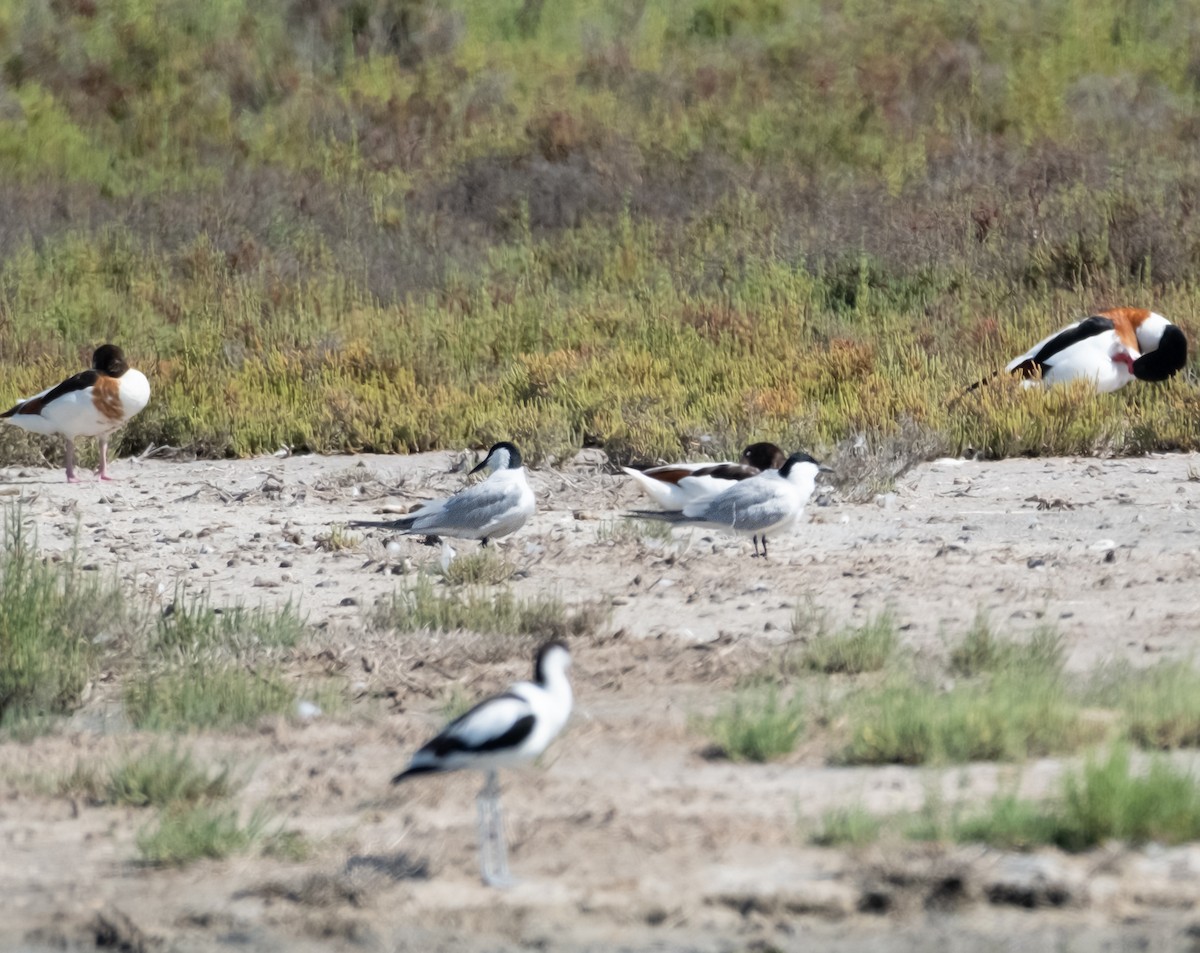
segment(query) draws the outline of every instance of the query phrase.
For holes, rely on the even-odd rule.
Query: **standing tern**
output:
[[[767,533],[793,526],[814,491],[817,473],[827,469],[806,453],[792,453],[778,470],[768,469],[757,475],[736,483],[717,495],[689,503],[679,512],[635,511],[634,516],[663,520],[679,525],[695,525],[729,530],[739,535],[752,536],[754,544],[754,557],[759,556],[758,544],[761,537],[763,558],[767,557]]]
[[[485,481],[464,489],[445,500],[430,501],[411,513],[394,521],[352,521],[352,527],[370,527],[394,530],[407,534],[422,534],[433,537],[445,536],[462,539],[478,539],[485,547],[491,538],[508,535],[523,526],[536,510],[536,499],[527,481],[521,455],[517,447],[509,442],[500,442],[492,447],[483,461],[471,470],[471,475],[487,468],[491,472]]]
[[[477,798],[479,854],[482,880],[489,886],[503,887],[511,884],[499,797],[498,769],[532,761],[540,755],[563,728],[572,710],[573,694],[566,673],[572,661],[566,644],[554,639],[540,646],[535,656],[533,681],[513,684],[505,692],[488,698],[448,724],[439,734],[420,748],[413,756],[407,768],[393,778],[394,785],[421,774],[468,769],[485,771],[486,781]]]
[[[18,403],[0,415],[6,421],[28,431],[43,434],[61,434],[65,439],[65,465],[67,482],[76,483],[74,440],[80,437],[98,437],[100,454],[98,478],[108,481],[107,456],[109,437],[149,404],[150,386],[144,374],[129,367],[120,347],[106,343],[94,351],[91,368],[74,375],[58,384]]]

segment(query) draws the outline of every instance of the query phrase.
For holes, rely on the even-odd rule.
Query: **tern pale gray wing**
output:
[[[741,482],[717,496],[688,505],[683,512],[685,518],[745,532],[761,532],[774,526],[794,512],[796,503],[781,480],[756,477]]]
[[[520,503],[523,487],[515,482],[490,479],[466,489],[438,504],[432,504],[411,515],[410,531],[452,536],[457,532],[469,531],[468,535],[476,535],[507,514]]]

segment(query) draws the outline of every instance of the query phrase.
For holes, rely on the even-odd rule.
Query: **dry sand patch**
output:
[[[773,540],[771,560],[751,560],[749,543],[700,530],[676,531],[670,539],[613,530],[623,509],[643,504],[633,488],[588,454],[563,471],[531,472],[540,510],[530,526],[498,546],[518,568],[513,592],[610,605],[610,627],[575,646],[578,707],[568,731],[537,768],[502,775],[518,887],[497,893],[477,884],[474,851],[474,774],[437,778],[392,790],[386,780],[438,722],[449,682],[481,694],[527,674],[528,646],[440,633],[396,636],[370,631],[364,614],[440,551],[406,538],[390,553],[387,532],[369,531],[347,550],[322,546],[331,526],[461,487],[463,455],[437,452],[413,457],[268,458],[245,461],[119,461],[114,484],[67,485],[56,470],[9,470],[3,484],[37,527],[40,546],[117,576],[155,605],[165,606],[180,592],[210,590],[215,604],[298,604],[321,633],[290,661],[294,671],[334,672],[352,699],[344,713],[305,724],[281,719],[235,733],[192,738],[198,756],[235,761],[246,774],[239,802],[265,805],[315,847],[304,862],[245,856],[169,872],[135,866],[134,840],[145,814],[31,793],[19,777],[68,770],[78,760],[111,758],[151,741],[110,716],[115,695],[104,683],[66,731],[34,742],[0,744],[3,777],[0,949],[94,946],[98,935],[127,949],[288,949],[488,950],[1011,949],[1087,949],[1145,941],[1149,949],[1188,949],[1200,885],[1200,849],[1119,849],[1078,857],[901,844],[846,851],[809,847],[807,833],[829,807],[860,802],[878,813],[916,809],[934,785],[947,797],[983,799],[1016,774],[1027,791],[1047,791],[1062,769],[1059,761],[941,770],[830,767],[820,746],[805,745],[777,764],[743,765],[707,760],[692,720],[788,645],[796,612],[820,611],[834,624],[863,622],[887,608],[898,620],[904,647],[938,660],[983,610],[1006,632],[1022,635],[1047,622],[1062,632],[1071,669],[1086,670],[1114,658],[1145,662],[1193,653],[1200,592],[1200,545],[1194,456],[944,462],[919,466],[874,503],[815,505],[794,538]]]

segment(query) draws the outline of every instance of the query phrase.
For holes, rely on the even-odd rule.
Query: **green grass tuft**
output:
[[[72,557],[59,565],[38,556],[33,532],[26,527],[20,507],[4,508],[4,544],[0,559],[0,724],[11,734],[28,737],[44,731],[51,723],[47,717],[68,713],[75,708],[85,687],[96,672],[102,644],[118,640],[135,626],[123,592],[116,583],[80,570]]]
[[[358,547],[362,540],[361,536],[349,532],[344,524],[333,524],[325,533],[319,534],[314,538],[318,549],[324,552],[333,553],[350,551]]]
[[[221,799],[230,793],[229,769],[225,768],[215,774],[194,762],[190,754],[170,749],[152,748],[115,767],[110,773],[105,798],[108,802],[139,807],[147,806],[164,807],[181,804],[187,805]]]
[[[957,675],[969,677],[1004,671],[1025,670],[1035,673],[1053,674],[1061,670],[1063,659],[1061,635],[1051,628],[1038,628],[1027,643],[1002,640],[992,630],[987,618],[980,614],[965,637],[952,651],[950,657],[950,671]]]
[[[1008,796],[995,799],[986,811],[955,824],[955,836],[961,840],[981,841],[1009,848],[1024,848],[1040,844],[1053,844],[1070,851],[1084,851],[1113,838],[1136,844],[1154,841],[1171,845],[1200,839],[1200,787],[1193,776],[1183,773],[1161,758],[1153,759],[1144,773],[1133,771],[1129,750],[1123,746],[1115,746],[1104,760],[1089,759],[1080,772],[1067,774],[1060,799],[1040,806]]]
[[[205,805],[163,811],[156,826],[144,829],[137,835],[137,846],[144,864],[158,866],[183,866],[200,859],[220,859],[246,850],[266,837],[267,822],[264,815],[257,813],[244,823],[239,820],[236,809]]]
[[[828,847],[843,846],[862,846],[877,839],[884,826],[883,820],[859,806],[832,809],[824,814],[819,828],[811,835],[811,840],[815,845]]]
[[[184,731],[195,728],[222,730],[253,723],[265,716],[288,714],[294,705],[295,693],[274,670],[256,671],[231,663],[200,663],[160,672],[143,672],[131,678],[125,692],[125,704],[130,719],[136,727],[149,730]]]
[[[770,686],[742,690],[713,716],[700,723],[719,755],[735,761],[766,762],[790,753],[795,747],[804,728],[805,716],[803,701],[799,693],[795,693],[785,702],[781,700],[778,687]]]
[[[475,632],[529,636],[538,640],[595,634],[607,624],[609,613],[606,608],[592,604],[569,607],[553,596],[538,596],[530,600],[519,599],[507,590],[491,593],[475,589],[438,592],[428,578],[418,577],[413,585],[399,590],[378,602],[371,616],[371,623],[376,629],[409,632],[425,630],[446,631],[462,630]]]
[[[819,631],[806,644],[802,660],[803,667],[828,674],[857,674],[883,669],[895,652],[898,640],[895,622],[890,614],[885,612],[871,619],[861,628],[849,628],[834,632]]]
[[[837,758],[845,764],[916,764],[986,760],[1020,760],[1028,757],[1068,752],[1096,739],[1098,729],[1081,718],[1080,704],[1069,697],[1060,678],[1022,673],[1003,674],[978,683],[965,683],[941,692],[910,677],[898,679],[880,689],[856,695],[847,702],[850,740]]]
[[[290,601],[278,608],[259,607],[249,608],[238,605],[227,607],[212,607],[208,592],[189,596],[177,591],[175,600],[158,618],[152,648],[164,653],[177,652],[192,655],[218,649],[237,654],[244,654],[258,647],[294,647],[307,632],[307,623]]]
[[[438,567],[441,578],[449,585],[456,586],[471,585],[490,586],[506,582],[512,578],[516,572],[516,566],[502,554],[492,547],[486,548],[481,547],[474,552],[459,555],[452,559],[445,568]]]
[[[1107,683],[1095,693],[1097,700],[1117,708],[1121,713],[1127,735],[1131,741],[1143,747],[1165,749],[1200,746],[1200,674],[1191,662],[1168,661],[1144,670],[1126,669],[1106,679]]]

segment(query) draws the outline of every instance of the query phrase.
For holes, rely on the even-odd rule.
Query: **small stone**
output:
[[[322,712],[321,708],[312,702],[301,700],[296,703],[296,714],[299,719],[306,721],[314,719],[320,716]]]

